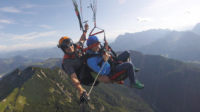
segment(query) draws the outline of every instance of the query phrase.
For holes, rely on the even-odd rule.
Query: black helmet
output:
[[[73,43],[72,39],[68,38],[70,37],[65,36],[63,38],[62,36],[60,40],[59,41],[58,48],[59,48],[63,49],[68,48],[73,45]]]

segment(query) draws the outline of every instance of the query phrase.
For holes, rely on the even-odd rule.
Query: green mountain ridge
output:
[[[144,55],[138,52],[135,52],[131,51],[132,60],[137,67],[141,68],[141,70],[138,74],[138,78],[145,84],[145,90],[136,92],[146,101],[151,105],[156,112],[199,112],[200,110],[199,104],[200,102],[200,84],[199,86],[200,78],[200,67],[195,64],[183,62],[172,59],[167,58],[157,55]]]
[[[137,76],[145,85],[144,90],[140,91],[128,89],[119,85],[105,85],[101,83],[99,87],[95,87],[95,91],[92,94],[92,102],[96,102],[90,106],[93,108],[99,106],[97,110],[91,110],[96,111],[104,108],[105,112],[115,111],[124,112],[144,111],[145,108],[148,112],[149,107],[148,104],[152,107],[151,111],[160,112],[199,112],[200,109],[198,105],[200,100],[200,88],[199,84],[200,80],[200,66],[197,64],[183,62],[168,58],[157,55],[145,55],[139,52],[130,51],[132,59],[135,65],[141,69]],[[41,70],[49,77],[46,79],[51,79],[55,75],[63,85],[67,85],[65,90],[75,91],[76,90],[67,89],[68,87],[73,88],[69,79],[66,75],[59,75],[59,69],[55,67],[60,67],[61,63],[61,59],[56,59],[52,58],[33,66],[40,66],[38,67],[33,67],[35,72],[37,70],[39,75],[43,76]],[[25,80],[24,76],[36,77],[36,72],[32,75],[30,74],[32,69],[33,68],[29,67],[22,71],[18,70],[10,74],[6,75],[6,77],[11,76],[5,82],[3,88],[0,80],[0,90],[10,90],[8,87],[12,87],[9,94],[4,92],[7,96],[1,99],[3,91],[0,92],[1,105],[3,100],[9,96],[15,88],[21,88],[21,86],[13,87],[12,84],[14,79],[23,79]],[[78,102],[78,94],[75,92],[70,94],[74,95],[75,106],[69,108],[76,108],[78,112],[79,107]],[[20,81],[15,81],[15,85],[20,83]],[[70,83],[66,84],[62,80],[65,80]],[[54,84],[47,84],[49,88],[51,85],[56,85]],[[29,77],[28,80],[23,82],[27,83],[30,79]],[[54,71],[53,74],[49,73],[50,71]],[[20,73],[22,75],[12,75]],[[56,96],[59,94],[54,94],[52,96]],[[12,76],[19,76],[17,78]],[[11,85],[7,84],[9,81]],[[45,68],[39,68],[41,67],[47,67]],[[58,90],[55,87],[54,90]],[[122,99],[126,99],[123,102]],[[142,106],[136,106],[140,104]],[[42,85],[46,84],[41,83]],[[52,105],[56,104],[51,103]],[[29,74],[28,76],[25,74]]]
[[[79,104],[78,93],[75,89],[67,75],[63,73],[63,71],[58,68],[51,69],[45,68],[33,67],[29,67],[22,71],[17,69],[11,73],[5,76],[0,82],[0,112],[75,112],[79,111]],[[90,110],[93,112],[150,112],[154,111],[137,95],[133,92],[130,92],[128,88],[117,85],[108,84],[110,85],[101,84],[97,87],[95,87],[91,95],[91,100],[89,104]],[[90,89],[87,86],[86,89]]]

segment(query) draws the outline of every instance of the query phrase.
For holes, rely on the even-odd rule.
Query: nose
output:
[[[73,51],[74,50],[74,46],[72,46],[74,45],[70,46],[70,49]]]

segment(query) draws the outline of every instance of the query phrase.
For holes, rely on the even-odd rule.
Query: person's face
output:
[[[92,51],[97,52],[100,50],[100,43],[97,44],[97,45],[92,48]]]
[[[69,53],[73,53],[74,51],[74,45],[69,46],[71,47],[65,49],[65,52]]]

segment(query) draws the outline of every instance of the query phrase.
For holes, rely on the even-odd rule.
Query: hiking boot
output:
[[[138,80],[136,80],[134,84],[133,84],[130,86],[138,89],[143,89],[144,88],[144,84],[143,84]]]

